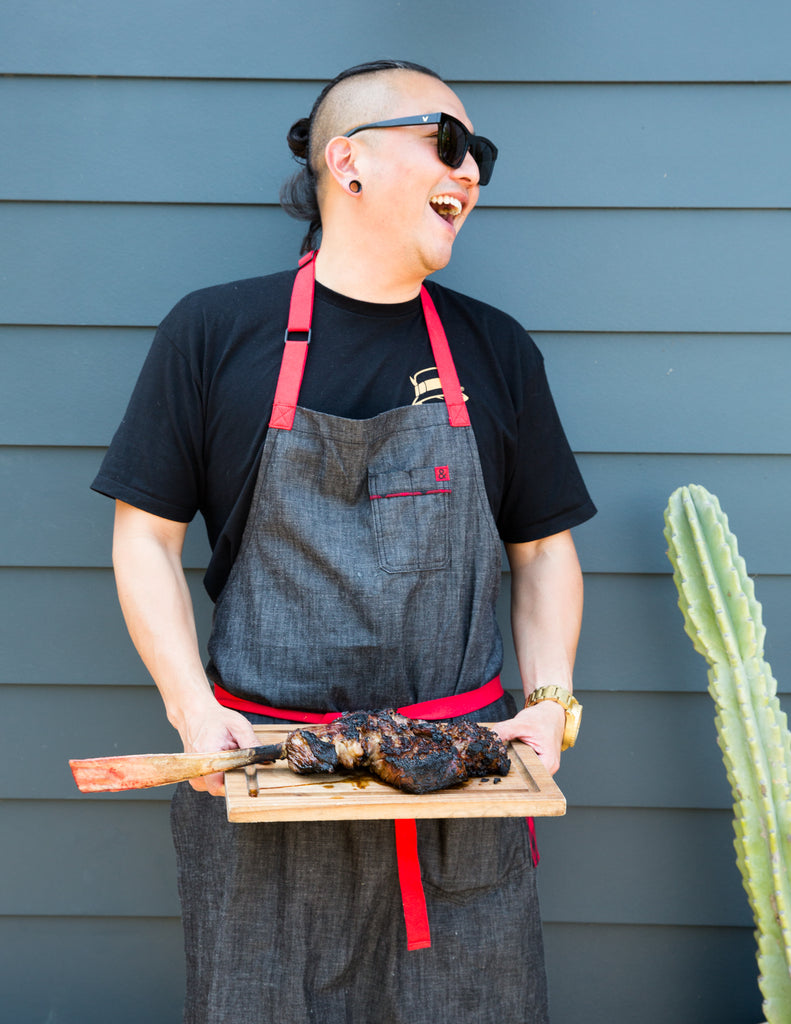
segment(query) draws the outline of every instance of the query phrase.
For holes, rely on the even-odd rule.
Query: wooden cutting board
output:
[[[459,786],[433,793],[418,795],[406,794],[364,772],[339,775],[296,775],[288,769],[285,761],[227,772],[225,776],[227,819],[234,822],[373,819],[536,816],[562,816],[566,810],[566,799],[534,751],[522,742],[508,744],[511,769],[508,775],[471,780]],[[260,724],[253,727],[261,743],[280,742],[293,727]],[[258,796],[250,796],[246,771],[252,773],[258,789]]]

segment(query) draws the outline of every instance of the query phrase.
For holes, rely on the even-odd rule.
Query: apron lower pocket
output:
[[[408,470],[392,470],[369,473],[369,494],[380,567],[388,572],[401,572],[442,569],[450,566],[449,507],[451,493],[447,467],[430,466]]]
[[[428,820],[418,822],[418,851],[425,890],[452,903],[463,904],[499,887],[514,873],[534,870],[528,828],[524,818],[512,818]]]

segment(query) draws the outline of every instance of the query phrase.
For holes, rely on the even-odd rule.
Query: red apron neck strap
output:
[[[291,333],[301,333],[310,334],[312,318],[315,280],[315,261],[316,251],[312,251],[301,258],[298,264],[299,268],[293,285],[286,336],[288,341]]]
[[[470,426],[470,420],[444,329],[434,304],[424,285],[420,294],[432,349],[448,413],[450,425],[454,427]]]
[[[293,424],[310,340],[315,282],[315,251],[307,254],[300,260],[292,291],[283,355],[270,418],[269,427],[290,430]]]
[[[293,285],[284,348],[269,426],[280,429],[291,429],[298,401],[310,339],[315,285],[315,250],[302,257]],[[451,426],[470,426],[470,420],[444,329],[431,297],[423,285],[420,295],[430,341]]]

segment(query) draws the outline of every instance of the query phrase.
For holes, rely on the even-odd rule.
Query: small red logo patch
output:
[[[449,468],[446,466],[436,466],[435,469],[435,477],[436,481],[440,482],[449,481]]]

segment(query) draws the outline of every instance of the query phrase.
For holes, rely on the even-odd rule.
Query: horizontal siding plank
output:
[[[616,575],[589,573],[585,579],[585,609],[575,672],[578,687],[595,691],[688,693],[705,691],[707,684],[705,660],[696,653],[683,628],[683,618],[678,606],[678,594],[668,570],[667,574],[651,575]],[[767,631],[765,653],[778,681],[780,692],[791,694],[791,634],[787,627],[791,614],[791,577],[763,575],[755,580],[756,597],[763,604],[763,618]]]
[[[752,920],[733,853],[732,814],[728,811],[572,808],[565,818],[537,821],[538,841],[542,852],[541,895],[545,921],[588,923],[747,926]],[[2,801],[3,825],[15,841],[0,848],[0,915],[171,917],[178,913],[174,855],[169,831],[169,804],[163,801],[97,800],[86,798],[82,801]],[[690,863],[706,865],[706,885],[687,867]],[[124,885],[118,885],[119,864],[124,867]]]
[[[0,685],[83,687],[149,687],[151,681],[126,634],[110,568],[57,569],[20,567],[0,569],[0,605],[5,610],[0,620]],[[661,576],[586,574],[585,614],[576,666],[577,686],[590,691],[700,693],[706,689],[705,664],[686,637],[669,568]],[[791,576],[763,576],[755,583],[767,629],[766,656],[773,667],[781,692],[791,693],[791,634],[785,626],[791,616]],[[202,586],[202,572],[195,568],[187,573],[203,649],[209,634],[212,606]],[[504,578],[497,614],[505,637],[509,635],[509,583]],[[508,686],[518,686],[518,672],[511,646],[507,642],[504,673]]]
[[[450,286],[504,307],[530,330],[677,332],[787,332],[791,322],[791,290],[787,286],[785,263],[791,243],[791,215],[787,211],[539,210],[484,210],[465,225],[462,241],[446,274]]]
[[[77,78],[22,78],[0,79],[0,128],[12,144],[0,170],[0,194],[10,199],[276,204],[281,183],[296,169],[285,139],[289,127],[297,118],[309,112],[318,88],[313,83]]]
[[[600,514],[574,531],[584,571],[611,573],[666,573],[669,569],[663,532],[663,513],[672,490],[684,484],[699,483],[718,495],[736,533],[750,572],[771,575],[791,574],[791,548],[786,542],[785,523],[775,510],[791,507],[791,456],[745,456],[581,454],[578,461]],[[88,490],[102,456],[102,449],[15,447],[0,448],[0,491],[14,498],[0,506],[0,566],[107,566],[111,548],[112,504]],[[192,569],[206,566],[208,550],[203,524],[197,519],[186,535],[185,564]],[[49,509],[58,509],[58,516],[46,514]]]
[[[733,801],[716,736],[714,703],[708,694],[627,692],[617,693],[590,691],[578,684],[575,689],[584,709],[580,737],[573,750],[565,753],[557,779],[572,809],[597,807],[699,809],[731,811]],[[791,698],[786,694],[781,697],[781,705],[787,713],[791,710]]]
[[[575,207],[788,207],[788,140],[776,125],[791,122],[791,89],[784,85],[588,85],[566,84],[498,85],[468,85],[459,91],[476,128],[501,145],[496,174],[479,199],[480,206]],[[9,199],[71,201],[277,204],[280,185],[295,168],[284,139],[289,125],[313,105],[316,83],[10,77],[0,80],[0,136],[6,140],[7,157],[0,166],[0,194]]]
[[[786,381],[791,379],[791,334],[688,335],[646,334],[533,334],[544,355],[553,392],[570,442],[577,451],[732,454],[791,454],[791,406],[786,399]],[[0,439],[7,445],[102,446],[108,444],[120,420],[153,335],[151,328],[45,327],[0,327]]]
[[[100,446],[108,444],[121,419],[153,336],[151,328],[27,327],[0,327],[0,364],[4,368],[0,380],[0,442],[13,445],[61,444],[69,446]]]
[[[751,929],[693,928],[554,924],[549,922],[544,930],[552,1024],[638,1024],[754,1024],[763,1019],[755,958],[755,941]]]
[[[791,215],[788,211],[546,210],[483,209],[467,223],[451,266],[438,277],[443,283],[506,308],[532,331],[607,331],[737,333],[788,332],[791,316],[791,290],[787,286],[786,259],[791,243]],[[5,269],[0,281],[0,299],[6,324],[155,325],[184,293],[202,286],[282,269],[297,253],[303,227],[276,208],[34,203],[0,204],[0,255]]]
[[[0,605],[4,610],[0,620],[0,650],[4,651],[0,665],[0,684],[20,684],[28,688],[35,685],[70,687],[92,686],[149,687],[151,681],[127,634],[117,598],[112,570],[108,568],[96,569],[0,568]],[[202,587],[202,570],[188,570],[187,576],[200,633],[205,642],[210,628],[212,604]],[[105,511],[112,514],[109,502]]]
[[[544,354],[550,383],[570,442],[575,449],[593,452],[703,453],[714,454],[787,454],[791,452],[791,410],[785,382],[791,379],[791,334],[705,334],[535,334],[534,338]]]
[[[184,987],[183,939],[181,924],[177,918],[133,919],[34,917],[0,917],[0,990],[3,994],[3,1020],[21,1024],[106,1024],[109,1019],[115,1024],[181,1024]]]
[[[535,821],[540,852],[540,893],[544,918],[548,921],[600,924],[747,926],[753,921],[733,850],[732,812],[724,811],[643,809],[571,808],[565,817]],[[705,870],[705,885],[700,873]]]
[[[41,0],[5,0],[0,19],[0,61],[7,72],[16,74],[139,75],[291,78],[303,67],[321,79],[333,77],[340,69],[378,56],[385,38],[388,51],[434,67],[449,79],[540,80],[759,80],[788,78],[786,41],[791,33],[791,16],[783,0],[769,0],[753,5],[725,0],[714,9],[702,0],[665,0],[661,5],[609,0],[592,5],[581,0],[556,0],[551,4],[511,0],[499,6],[496,19],[484,8],[466,11],[463,19],[451,0],[438,0],[430,5],[411,0],[392,5],[373,5],[363,0],[350,0],[338,9],[310,0],[299,5],[252,3],[242,0],[226,4],[221,19],[209,0],[141,0],[133,6],[114,0],[73,0],[66,8]],[[446,36],[453,26],[453,46],[437,47]]]
[[[14,496],[14,500],[0,506],[0,524],[8,526],[10,532],[5,545],[0,540],[0,565],[63,566],[105,566],[109,564],[113,518],[113,503],[89,489],[104,454],[102,449],[62,448],[0,448],[0,491]],[[187,532],[184,553],[185,566],[204,568],[208,561],[208,544],[203,523],[197,521]],[[58,515],[49,514],[51,509],[58,509]]]
[[[169,803],[165,801],[94,801],[87,797],[80,801],[4,801],[0,803],[6,834],[15,836],[15,841],[0,846],[0,915],[171,917],[179,915],[175,858],[169,827]]]
[[[168,207],[164,206],[0,203],[0,251],[6,270],[0,280],[0,294],[6,323],[148,326],[157,324],[172,305],[188,291],[216,283],[283,269],[292,253],[295,264],[304,227],[278,210],[252,207]],[[123,265],[135,281],[117,279]],[[49,282],[46,292],[41,291],[41,280]],[[185,280],[183,259],[190,265]]]
[[[3,799],[71,800],[80,803],[103,801],[127,803],[169,801],[175,786],[165,786],[126,793],[87,795],[78,790],[68,765],[69,759],[146,752],[176,752],[183,749],[178,734],[168,723],[157,689],[151,684],[137,687],[62,686],[52,685],[28,686],[0,686],[0,707],[7,723],[7,738],[0,756],[5,773],[1,788]],[[28,725],[32,720],[38,723],[33,735]]]
[[[578,683],[575,688],[584,710],[579,740],[573,750],[565,753],[557,780],[574,810],[580,807],[665,808],[731,810],[732,798],[716,737],[713,702],[707,694],[589,692]]]
[[[580,455],[582,473],[599,511],[596,517],[575,530],[575,537],[585,571],[663,573],[668,568],[663,516],[670,494],[678,487],[693,483],[702,485],[719,498],[751,573],[784,575],[791,567],[791,547],[787,543],[785,521],[777,510],[791,507],[791,460],[788,456],[608,455]]]

